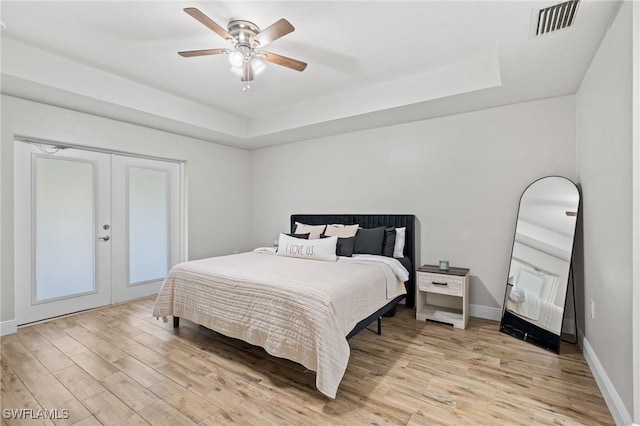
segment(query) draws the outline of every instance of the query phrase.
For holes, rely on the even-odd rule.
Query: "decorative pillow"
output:
[[[396,228],[396,235],[393,254],[393,258],[403,258],[404,256],[403,252],[404,252],[405,241],[406,233],[406,227],[401,228]]]
[[[355,241],[356,237],[350,237],[348,238],[338,238],[336,253],[338,256],[342,256],[351,257],[354,251]]]
[[[277,255],[327,261],[337,261],[336,255],[337,237],[328,237],[323,239],[307,240],[295,238],[289,236],[281,232],[279,239],[279,245],[276,253]]]
[[[338,237],[338,240],[336,248],[336,254],[339,256],[352,257],[354,250],[355,241],[355,237],[343,238]],[[329,238],[329,236],[322,234],[320,239]]]
[[[383,243],[383,250],[382,252],[383,256],[393,257],[396,237],[396,230],[394,226],[389,228],[385,228],[385,233]]]
[[[382,253],[383,242],[385,231],[385,227],[380,227],[376,228],[360,228],[357,233],[355,239],[354,253],[361,254],[366,254],[381,255]]]
[[[356,237],[355,236],[358,230],[359,226],[358,224],[352,225],[346,225],[330,224],[325,227],[324,235],[329,236],[336,236],[342,238]]]
[[[295,222],[296,227],[294,233],[299,234],[305,233],[309,233],[309,239],[319,239],[321,234],[325,231],[326,225],[309,225],[297,222]]]
[[[305,233],[303,234],[286,234],[286,235],[294,238],[303,239],[309,239],[309,233]]]

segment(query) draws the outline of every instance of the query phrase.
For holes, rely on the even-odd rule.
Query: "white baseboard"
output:
[[[497,307],[490,307],[482,305],[477,305],[471,304],[469,305],[470,311],[469,309],[470,316],[475,317],[497,321],[500,321],[502,317],[502,309]]]
[[[0,336],[3,336],[15,333],[17,332],[17,321],[15,320],[8,320],[10,321],[6,321],[0,322]]]
[[[594,351],[590,345],[586,337],[582,340],[583,344],[583,354],[588,364],[609,409],[616,424],[620,426],[625,426],[633,424],[632,418],[612,383]]]

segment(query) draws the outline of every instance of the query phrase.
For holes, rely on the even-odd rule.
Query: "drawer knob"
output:
[[[446,282],[440,282],[432,281],[432,284],[434,285],[445,286],[449,284]]]

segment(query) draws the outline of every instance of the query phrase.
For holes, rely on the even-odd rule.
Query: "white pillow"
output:
[[[327,236],[334,236],[342,238],[347,238],[354,237],[358,230],[359,226],[358,224],[352,225],[348,225],[328,224],[324,233]]]
[[[296,226],[294,234],[302,234],[309,233],[309,240],[315,239],[319,239],[321,234],[325,231],[326,225],[309,225],[297,222],[295,222]]]
[[[276,253],[277,255],[327,261],[337,261],[336,249],[338,237],[329,237],[321,239],[309,240],[294,238],[282,233],[280,233],[278,249]]]
[[[406,227],[401,228],[396,228],[396,236],[393,255],[394,258],[404,258],[403,251],[404,251],[406,232]]]

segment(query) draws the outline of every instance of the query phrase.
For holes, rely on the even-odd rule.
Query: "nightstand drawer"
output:
[[[441,274],[421,273],[418,273],[418,287],[420,291],[426,291],[430,292],[450,295],[463,296],[464,292],[464,277]]]

